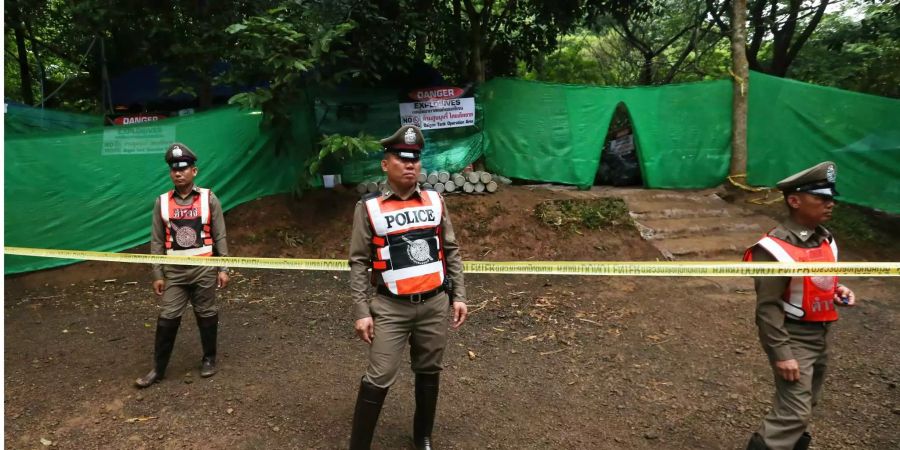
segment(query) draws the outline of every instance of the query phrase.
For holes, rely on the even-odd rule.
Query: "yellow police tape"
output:
[[[710,262],[610,262],[588,261],[517,261],[513,262],[469,261],[464,263],[465,273],[490,274],[581,275],[610,276],[704,276],[858,276],[873,277],[900,276],[900,262],[807,263],[784,264],[780,263]],[[241,268],[335,271],[349,271],[347,260],[272,258],[244,257],[208,257],[174,256],[12,247],[4,247],[5,254],[10,255],[131,263],[183,265]]]

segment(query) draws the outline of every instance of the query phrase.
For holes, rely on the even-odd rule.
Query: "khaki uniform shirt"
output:
[[[228,253],[226,238],[226,231],[223,213],[220,202],[214,193],[210,190],[209,199],[211,234],[213,239],[213,255],[227,257]],[[161,216],[160,198],[157,196],[153,211],[150,253],[154,255],[165,255],[166,226]],[[200,195],[200,190],[195,184],[187,197],[182,197],[176,189],[173,194],[176,204],[183,206],[188,206],[193,202],[194,196]],[[195,272],[199,269],[206,269],[201,266],[190,266],[170,265],[165,267],[165,272],[169,273],[186,272]],[[155,263],[152,267],[154,280],[164,279],[164,267]],[[220,267],[218,271],[227,271],[227,267]]]
[[[373,236],[367,211],[364,201],[360,200],[356,205],[351,239],[349,260],[350,266],[350,282],[352,293],[354,320],[370,317],[367,289],[371,285],[368,270],[371,266],[372,252],[371,241]],[[442,231],[441,244],[443,249],[447,272],[445,276],[449,277],[453,284],[453,302],[466,302],[466,296],[464,284],[463,265],[458,245],[445,202],[443,202],[443,207],[441,227]],[[389,190],[382,195],[385,200],[393,197],[403,201],[398,195]],[[418,196],[422,193],[417,186],[410,196]],[[377,283],[383,283],[382,279],[378,279]]]
[[[784,294],[790,282],[791,277],[754,277],[757,297],[756,318],[761,343],[767,353],[780,361],[794,359],[789,343],[790,336],[784,325],[785,316],[782,304]],[[822,243],[830,238],[831,233],[821,225],[812,230],[791,220],[787,219],[768,234],[798,247],[811,248],[819,247]],[[777,261],[775,257],[759,245],[753,247],[752,254],[753,261],[764,262]]]

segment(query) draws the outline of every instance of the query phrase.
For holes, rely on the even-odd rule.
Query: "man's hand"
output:
[[[855,306],[855,295],[852,290],[842,285],[838,285],[835,291],[834,298],[834,302],[839,305],[844,306]],[[845,304],[843,298],[847,298],[847,302]]]
[[[367,318],[358,319],[355,323],[355,330],[359,338],[370,345],[374,336],[374,323],[372,317],[365,317]]]
[[[452,328],[457,329],[465,322],[468,314],[467,305],[461,302],[452,302],[453,313],[453,317]]]
[[[227,273],[228,272],[221,271],[219,273],[218,271],[217,283],[217,287],[221,289],[227,287],[229,281],[229,277]]]
[[[799,365],[795,359],[791,359],[789,360],[775,361],[775,368],[779,375],[785,380],[789,382],[794,382],[799,381],[800,376]]]
[[[158,279],[160,280],[154,280],[152,286],[152,288],[154,292],[157,296],[161,296],[163,293],[165,285],[165,281],[162,279]]]

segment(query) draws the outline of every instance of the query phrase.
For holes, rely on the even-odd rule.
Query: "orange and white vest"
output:
[[[213,256],[213,240],[211,235],[209,197],[210,193],[209,189],[199,188],[199,195],[192,195],[194,201],[189,205],[183,206],[176,203],[174,190],[160,196],[160,212],[166,227],[166,233],[165,246],[167,255],[194,256]]]
[[[443,209],[441,196],[436,192],[429,190],[421,190],[419,195],[406,200],[386,199],[381,195],[373,196],[364,200],[373,233],[373,256],[372,265],[374,278],[380,277],[380,282],[394,295],[409,295],[432,291],[443,285],[445,274],[440,227]]]
[[[838,281],[837,276],[809,276],[805,277],[792,277],[788,286],[782,298],[782,306],[787,317],[797,320],[812,322],[830,322],[838,319],[838,314],[833,300]],[[819,247],[811,248],[805,248],[796,246],[767,234],[757,244],[766,250],[780,262],[785,263],[826,262],[836,262],[838,254],[837,246],[832,238],[823,242]],[[743,261],[752,261],[752,247],[745,252]]]

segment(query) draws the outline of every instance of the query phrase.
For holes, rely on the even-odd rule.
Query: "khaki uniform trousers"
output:
[[[827,337],[831,323],[816,323],[804,324],[786,321],[785,326],[791,337],[790,346],[794,357],[798,362],[800,374],[800,381],[792,382],[785,381],[778,373],[774,372],[775,385],[776,389],[773,408],[765,418],[759,432],[770,450],[791,450],[808,426],[814,406],[821,400],[823,384],[827,367],[828,355]],[[769,358],[774,370],[774,358],[770,353]]]
[[[450,311],[448,294],[441,292],[416,304],[409,300],[391,298],[377,294],[369,304],[374,323],[374,338],[369,350],[369,363],[363,380],[380,388],[388,388],[395,382],[406,343],[410,345],[411,370],[416,373],[428,374],[439,373],[442,369],[442,360],[447,341],[449,311]]]
[[[181,317],[187,308],[189,303],[193,306],[195,314],[199,317],[208,317],[216,315],[218,310],[215,300],[218,268],[214,267],[188,266],[164,266],[163,270],[165,282],[165,286],[161,301],[161,309],[159,317],[165,319],[175,319]]]

